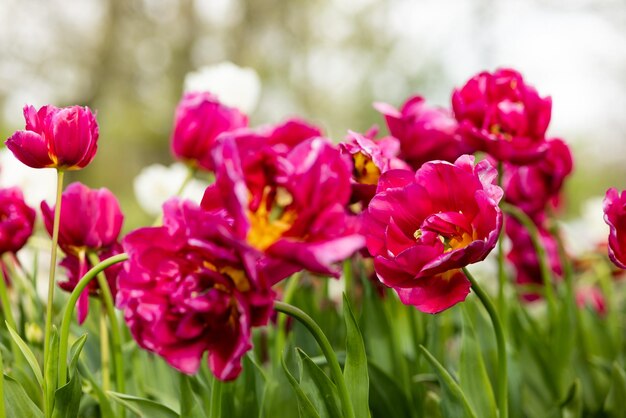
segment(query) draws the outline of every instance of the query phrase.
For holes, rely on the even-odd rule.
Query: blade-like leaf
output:
[[[157,402],[147,399],[110,391],[107,393],[112,399],[125,407],[132,412],[136,414],[141,418],[180,418],[178,413],[163,405]]]
[[[622,368],[616,363],[614,363],[612,369],[612,381],[610,390],[605,402],[604,409],[614,417],[618,418],[626,418],[626,410],[624,407],[624,399],[626,399],[626,374]]]
[[[367,359],[363,339],[356,320],[350,306],[348,300],[344,293],[344,300],[343,307],[346,326],[346,358],[344,370],[344,377],[356,416],[366,418],[370,415],[369,410],[369,383]]]
[[[371,362],[369,362],[369,375],[371,376],[370,395],[370,399],[373,416],[385,416],[402,418],[405,417],[411,417],[411,405],[404,392],[398,384],[397,379],[392,378],[379,367]]]
[[[43,418],[43,413],[28,396],[20,384],[15,380],[5,374],[4,376],[4,400],[7,418],[22,418],[26,417],[39,418]]]
[[[441,404],[444,411],[444,416],[449,417],[459,417],[463,416],[467,417],[476,418],[477,416],[468,401],[464,393],[458,384],[449,373],[429,351],[424,347],[420,345],[419,348],[421,352],[434,369],[438,377],[443,392],[443,396]]]
[[[27,344],[23,341],[17,332],[5,321],[7,327],[13,340],[15,341],[23,355],[24,355],[32,370],[40,386],[43,387],[43,376],[39,365],[34,354],[30,349]]]
[[[289,382],[293,388],[297,398],[298,402],[299,412],[300,418],[320,418],[320,416],[315,409],[313,405],[289,370],[286,363],[284,355],[281,360],[282,367]]]
[[[56,390],[54,397],[55,398],[52,418],[74,418],[78,417],[80,402],[82,395],[82,391],[80,374],[75,371],[67,384]]]
[[[318,400],[318,402],[312,401],[316,404],[319,403],[323,405],[323,408],[319,408],[321,417],[340,418],[342,417],[337,390],[335,385],[319,366],[318,367],[304,351],[297,349],[298,354],[302,362],[303,368],[300,384],[303,390],[309,398]]]
[[[54,406],[52,418],[77,418],[82,394],[81,376],[77,369],[78,361],[88,335],[86,334],[75,341],[71,348],[71,360],[69,369],[70,377],[68,383],[55,391],[54,398]]]
[[[497,409],[491,383],[488,376],[484,361],[469,314],[467,309],[463,309],[463,330],[461,346],[461,353],[459,365],[460,382],[460,386],[467,395],[470,403],[480,417],[491,418],[495,418]]]
[[[89,383],[94,394],[98,401],[100,412],[102,418],[113,418],[114,416],[113,410],[109,399],[104,392],[95,379],[82,359],[80,359],[78,367],[82,376]]]
[[[196,418],[202,418],[205,416],[202,405],[197,398],[190,383],[191,377],[185,375],[181,373],[181,383],[180,387],[181,393],[181,410],[180,415],[181,417]]]
[[[46,399],[48,403],[48,411],[53,411],[54,407],[55,398],[54,394],[57,388],[58,361],[56,357],[51,357],[50,360],[45,362],[45,378],[48,383],[46,390],[47,394]],[[49,353],[58,353],[59,339],[57,328],[53,325],[50,337],[50,346]]]

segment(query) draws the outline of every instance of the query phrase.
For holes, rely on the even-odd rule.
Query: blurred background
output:
[[[126,229],[150,222],[151,217],[142,211],[135,200],[132,183],[142,167],[155,163],[170,164],[169,141],[174,109],[181,94],[186,73],[225,60],[256,69],[262,80],[261,102],[251,116],[252,125],[277,122],[287,116],[300,115],[323,126],[329,136],[340,141],[348,129],[364,131],[374,124],[385,125],[370,104],[375,100],[399,106],[410,94],[419,93],[435,104],[449,106],[451,91],[477,72],[511,65],[542,93],[553,97],[553,120],[548,134],[563,138],[573,147],[577,170],[568,184],[569,215],[576,215],[581,203],[591,196],[603,195],[609,185],[626,188],[626,2],[619,0],[163,0],[1,0],[0,5],[0,136],[4,139],[24,126],[22,111],[23,104],[86,105],[96,110],[101,132],[98,156],[86,170],[71,174],[70,180],[80,180],[92,187],[108,187],[119,196],[127,216]]]

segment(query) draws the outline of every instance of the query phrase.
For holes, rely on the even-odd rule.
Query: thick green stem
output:
[[[274,306],[275,310],[286,314],[296,319],[304,325],[311,333],[316,340],[328,362],[332,376],[337,387],[340,400],[341,401],[344,418],[355,418],[354,410],[350,398],[343,375],[342,371],[332,346],[323,332],[316,322],[307,314],[298,308],[288,304],[279,301],[275,301]]]
[[[280,364],[286,340],[287,332],[287,315],[282,314],[278,314],[277,319],[275,346],[275,364]],[[290,304],[297,289],[300,277],[300,273],[297,273],[288,278],[283,297],[283,303]]]
[[[110,381],[110,356],[108,332],[106,320],[107,312],[103,302],[101,303],[100,310],[100,339],[101,361],[102,388],[105,393],[111,390]]]
[[[489,315],[494,328],[497,346],[497,356],[498,360],[497,373],[497,398],[499,413],[499,418],[508,418],[508,384],[507,361],[506,344],[502,325],[495,308],[489,296],[478,284],[475,279],[467,269],[463,268],[464,272],[471,284],[472,289],[480,300]]]
[[[515,206],[508,204],[501,204],[502,209],[511,216],[521,223],[528,233],[537,256],[543,283],[544,292],[548,305],[549,313],[552,318],[555,318],[557,314],[557,308],[552,281],[552,273],[548,261],[547,255],[543,244],[541,240],[539,231],[533,220],[520,209]]]
[[[67,358],[70,326],[74,309],[81,294],[90,282],[101,272],[108,267],[124,261],[128,259],[128,254],[122,253],[105,260],[96,265],[85,274],[77,284],[72,292],[66,305],[61,325],[59,347],[59,357],[58,380],[59,386],[65,384],[67,376]],[[117,387],[118,391],[123,392],[124,383],[122,381],[122,388]],[[123,380],[123,375],[120,379]]]
[[[46,368],[47,361],[51,360],[50,346],[50,340],[52,329],[53,304],[55,283],[55,274],[57,254],[60,219],[61,209],[64,171],[57,168],[57,183],[56,198],[53,225],[52,241],[51,245],[50,270],[48,285],[48,292],[45,323],[44,352],[44,371]],[[49,393],[54,393],[54,391],[47,391],[47,385],[56,383],[44,381],[44,394]],[[50,416],[52,411],[46,411],[46,416]],[[48,405],[47,400],[43,405]]]

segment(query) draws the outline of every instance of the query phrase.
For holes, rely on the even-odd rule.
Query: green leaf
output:
[[[124,394],[110,391],[107,393],[112,399],[125,407],[132,412],[136,414],[141,418],[180,418],[179,414],[167,407],[157,402],[147,399]]]
[[[289,370],[286,363],[285,356],[281,357],[281,364],[285,374],[295,393],[298,401],[298,406],[300,418],[320,418],[320,416],[309,399],[304,392],[297,380],[293,376]]]
[[[343,302],[344,319],[346,324],[346,359],[344,369],[344,377],[353,406],[356,417],[369,417],[369,381],[367,359],[363,339],[355,318],[345,294],[344,293]]]
[[[461,345],[461,354],[459,363],[460,387],[468,395],[468,400],[476,412],[480,417],[491,418],[495,418],[497,409],[491,383],[489,379],[482,354],[476,336],[468,310],[464,306],[463,313],[463,329]]]
[[[296,349],[302,362],[303,368],[300,383],[303,390],[315,405],[319,405],[317,409],[320,413],[320,417],[338,418],[342,417],[337,389],[335,385],[328,376],[324,373],[320,367],[316,365],[306,353],[300,349]]]
[[[23,341],[17,332],[5,321],[5,323],[9,331],[12,338],[16,343],[29,364],[40,386],[43,387],[43,376],[40,367],[34,354],[30,349],[27,344]]]
[[[55,394],[57,387],[58,362],[56,356],[51,356],[49,361],[46,361],[45,368],[45,379],[48,384],[46,388],[47,393],[46,398],[48,405],[47,407],[49,411],[54,410]],[[50,346],[49,353],[58,353],[59,339],[59,335],[56,326],[53,326],[50,338]]]
[[[612,381],[610,390],[605,402],[604,408],[606,412],[610,413],[612,417],[621,418],[626,418],[626,408],[624,408],[624,401],[626,398],[626,374],[623,369],[616,363],[614,363],[612,369]]]
[[[181,395],[180,416],[188,418],[201,418],[205,417],[202,405],[195,394],[190,383],[191,377],[186,375],[181,372],[180,375],[181,386],[180,384]]]
[[[421,352],[434,369],[437,375],[442,388],[443,396],[441,404],[444,417],[459,417],[463,416],[467,417],[476,418],[477,416],[468,401],[464,393],[458,384],[449,373],[429,351],[424,346],[420,345],[419,348]]]
[[[76,418],[78,415],[82,391],[81,378],[80,374],[77,370],[78,361],[88,335],[86,334],[75,341],[71,348],[71,360],[69,369],[70,377],[68,383],[56,390],[54,396],[54,406],[52,418]]]
[[[99,405],[100,410],[101,418],[114,418],[113,410],[109,399],[104,392],[95,379],[82,359],[81,359],[78,366],[81,374],[89,384],[94,393]]]
[[[373,416],[406,417],[411,417],[411,405],[404,392],[398,384],[397,379],[392,378],[379,367],[371,362],[369,362],[369,373],[371,377],[370,394],[370,400]]]
[[[569,418],[583,418],[583,410],[582,387],[580,382],[577,378],[571,386],[567,393],[565,398],[560,405],[563,412],[564,412],[563,416]]]
[[[43,418],[43,413],[28,396],[20,384],[14,379],[4,374],[4,400],[7,414],[7,418],[22,418],[26,417],[33,418]]]
[[[74,418],[78,417],[80,402],[82,395],[82,390],[80,374],[75,372],[66,385],[63,386],[55,391],[54,400],[54,409],[52,415],[53,418]]]

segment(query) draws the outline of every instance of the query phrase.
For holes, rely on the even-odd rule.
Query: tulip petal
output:
[[[53,166],[54,162],[50,157],[47,143],[42,136],[34,132],[21,130],[14,133],[6,142],[7,147],[15,156],[19,160],[23,163],[33,168],[44,168]]]

